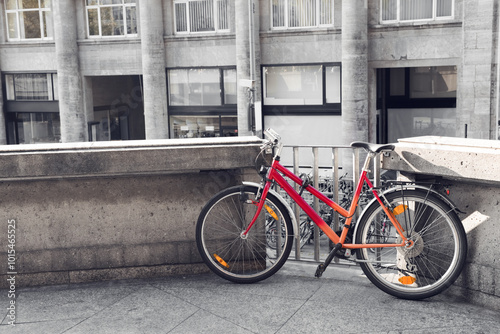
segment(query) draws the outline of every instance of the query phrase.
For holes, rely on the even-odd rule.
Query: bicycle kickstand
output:
[[[329,254],[324,262],[324,263],[319,264],[316,270],[315,276],[316,278],[320,278],[324,272],[335,256],[338,251],[342,248],[342,244],[341,243],[337,243],[333,248]]]

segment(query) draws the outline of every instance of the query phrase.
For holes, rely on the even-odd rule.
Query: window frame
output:
[[[4,1],[6,31],[7,41],[31,41],[50,40],[54,40],[53,33],[52,2],[50,2],[48,7],[41,7],[41,1],[47,1],[45,0],[38,0],[38,8],[19,9],[18,0],[15,1],[16,9],[7,9],[7,1]],[[38,12],[40,23],[40,38],[30,38],[22,37],[24,31],[24,37],[26,34],[25,29],[21,29],[21,17],[20,13],[24,13],[26,12]],[[13,38],[10,37],[9,28],[9,14],[15,14],[15,23],[16,27],[17,37]],[[50,12],[50,19],[52,22],[49,24],[44,23],[44,12]],[[48,34],[49,29],[52,30],[52,36],[44,36],[45,30]]]
[[[130,38],[139,37],[138,27],[137,6],[137,1],[128,3],[123,0],[121,4],[100,4],[100,0],[96,0],[97,4],[88,5],[87,0],[86,0],[85,5],[86,28],[87,38],[90,39]],[[114,7],[122,7],[123,21],[123,27],[124,35],[103,35],[102,31],[101,8],[112,8]],[[97,15],[99,35],[90,35],[89,9],[93,9],[97,10]],[[136,25],[136,33],[128,33],[127,8],[136,8],[136,15],[135,19]]]
[[[454,13],[455,11],[455,0],[451,0],[451,16],[437,16],[437,0],[432,0],[432,18],[417,19],[401,20],[401,6],[400,4],[401,0],[394,0],[398,2],[397,3],[396,15],[396,19],[388,20],[383,20],[383,12],[382,8],[383,6],[382,2],[385,0],[380,0],[379,4],[380,6],[380,22],[383,24],[406,23],[436,21],[436,22],[440,21],[453,20],[455,17]]]
[[[19,112],[10,112],[6,114],[7,144],[12,145],[33,144],[54,143],[61,142],[61,136],[60,132],[61,126],[60,114],[59,111],[21,111]],[[30,124],[33,124],[47,122],[54,124],[55,121],[56,126],[52,128],[60,131],[53,134],[54,140],[47,141],[43,141],[32,143],[20,142],[20,129],[19,124],[23,123],[23,127],[25,122],[22,122],[19,118],[20,114],[25,114],[30,116],[30,120]],[[36,118],[38,117],[45,118],[45,120],[40,121],[36,120],[32,120],[31,118]],[[31,137],[32,139],[35,137]]]
[[[302,115],[306,116],[313,115],[342,115],[342,67],[340,62],[329,62],[327,63],[304,63],[282,64],[265,64],[261,65],[261,73],[262,83],[261,87],[262,107],[263,116],[290,115]],[[287,105],[283,104],[266,104],[265,99],[266,79],[264,75],[264,68],[269,67],[309,66],[318,66],[318,65],[322,67],[322,103],[320,104]],[[340,75],[339,90],[340,102],[331,103],[327,102],[326,85],[326,67],[339,67]]]
[[[289,27],[289,19],[288,12],[289,0],[285,0],[284,19],[285,25],[276,27],[273,24],[274,13],[273,8],[274,8],[272,0],[270,2],[270,26],[272,31],[294,30],[296,29],[301,30],[334,27],[335,21],[334,19],[335,15],[335,1],[331,0],[331,11],[330,15],[331,15],[332,22],[328,24],[323,24],[319,23],[321,17],[320,6],[319,4],[321,0],[315,0],[316,4],[316,8],[315,19],[318,23],[315,25],[309,26]]]
[[[169,129],[171,125],[171,118],[178,116],[186,116],[210,117],[218,116],[220,125],[221,120],[225,116],[233,116],[237,118],[237,103],[226,103],[225,100],[224,70],[232,70],[236,71],[236,66],[218,66],[216,67],[180,67],[166,68],[167,90],[167,101],[169,112],[169,118],[168,123]],[[171,105],[170,96],[169,70],[189,70],[191,69],[219,69],[219,80],[221,104],[217,105]],[[221,136],[224,129],[221,125],[219,129]],[[170,137],[173,138],[174,133],[170,133]],[[237,81],[236,84],[236,91],[237,89]]]
[[[57,86],[58,82],[56,72],[6,72],[1,75],[3,86],[2,88],[4,96],[4,109],[6,122],[7,138],[8,144],[19,144],[20,137],[18,132],[19,128],[19,114],[30,114],[30,116],[52,117],[59,118],[58,120],[60,123],[60,116]],[[15,84],[15,75],[24,74],[38,75],[43,74],[49,76],[51,82],[47,81],[47,99],[18,99]],[[12,86],[13,90],[7,94],[8,90],[7,77],[12,76]],[[60,141],[60,136],[55,135],[55,142]]]
[[[397,68],[393,67],[384,69],[386,70],[384,79],[386,87],[385,88],[385,107],[389,109],[427,108],[456,108],[458,96],[454,96],[445,97],[441,96],[433,97],[412,97],[411,94],[412,85],[410,75],[411,77],[411,69],[431,67],[433,66],[418,66],[416,67],[411,67]],[[395,69],[401,69],[404,77],[402,81],[404,86],[401,91],[401,94],[391,94],[390,88],[391,78],[391,70]],[[440,65],[434,67],[452,67],[457,65]],[[379,109],[382,107],[377,100],[377,108]],[[458,81],[458,67],[456,73]]]
[[[173,16],[174,16],[173,29],[175,35],[189,35],[210,34],[214,34],[229,33],[230,31],[229,18],[230,0],[213,0],[213,11],[214,23],[213,21],[214,31],[191,31],[190,25],[189,14],[189,3],[197,1],[210,1],[208,0],[175,0],[172,2]],[[181,3],[186,3],[186,23],[187,31],[177,31],[177,15],[176,4]],[[223,29],[219,28],[219,17],[217,8],[218,4],[223,1],[227,2],[226,3],[226,10],[227,24],[227,28]]]
[[[57,73],[55,72],[6,72],[2,74],[3,78],[4,94],[6,103],[12,102],[19,103],[23,103],[44,102],[42,103],[57,101],[59,96],[57,86],[58,82]],[[15,75],[37,75],[41,74],[50,76],[50,81],[51,82],[47,81],[47,85],[48,99],[32,99],[34,100],[26,99],[17,99],[16,86],[15,82],[16,80]],[[13,87],[13,91],[9,94],[7,81],[7,77],[12,77]],[[10,100],[9,96],[13,94],[14,98]]]
[[[209,108],[218,111],[227,111],[227,108],[235,108],[238,103],[226,103],[225,100],[224,75],[224,70],[236,70],[236,66],[200,67],[180,67],[168,68],[166,69],[167,85],[167,101],[169,109],[174,115],[180,115],[175,113],[181,109],[186,110],[189,112],[197,112],[197,110],[203,110]],[[220,100],[221,104],[219,105],[172,105],[171,103],[170,92],[169,71],[174,70],[213,70],[218,68],[219,72]],[[183,113],[179,114],[183,116]]]

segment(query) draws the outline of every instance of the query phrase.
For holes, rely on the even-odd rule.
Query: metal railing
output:
[[[352,193],[343,193],[339,186],[341,177],[347,183],[357,184],[364,159],[360,160],[363,151],[359,149],[354,149],[349,146],[333,146],[323,145],[321,146],[284,146],[284,152],[291,150],[291,156],[284,154],[285,159],[282,159],[282,163],[297,175],[308,171],[312,176],[313,187],[319,190],[336,202],[340,204],[341,196],[352,196]],[[295,238],[294,255],[295,260],[312,261],[318,262],[325,258],[333,246],[326,236],[322,236],[318,227],[314,224],[312,239],[313,244],[301,245],[301,225],[307,217],[295,203],[291,203],[294,210],[297,225]],[[321,214],[321,205],[326,206],[315,197],[305,191],[302,195],[315,211]],[[380,186],[380,157],[373,159],[372,178],[375,186]],[[335,231],[341,229],[338,213],[331,211],[330,224]],[[308,150],[312,155],[307,159],[303,159]],[[295,190],[299,192],[299,186],[294,184]],[[346,161],[350,159],[352,155],[352,162]],[[351,176],[346,180],[345,175]]]

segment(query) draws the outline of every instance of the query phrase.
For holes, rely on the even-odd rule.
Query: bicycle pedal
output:
[[[315,275],[316,278],[320,278],[325,270],[326,268],[326,266],[322,263],[323,264],[319,264],[316,270]]]

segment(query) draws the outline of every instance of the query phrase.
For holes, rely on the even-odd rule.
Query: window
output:
[[[175,29],[176,33],[189,33],[212,32],[225,32],[229,31],[228,0],[174,0],[175,24]]]
[[[391,22],[410,21],[425,20],[448,19],[453,17],[453,12],[454,0],[381,0],[381,21],[386,23]]]
[[[5,74],[6,97],[8,101],[51,101],[58,100],[57,83],[57,74],[38,73],[34,74],[30,73],[24,73],[20,74]]]
[[[237,135],[237,112],[236,107],[237,99],[236,68],[186,68],[182,69],[168,69],[168,92],[171,138],[190,138],[211,137],[232,136]]]
[[[4,78],[5,94],[6,102],[4,106],[7,125],[7,135],[9,144],[18,144],[59,142],[61,137],[60,130],[59,108],[58,103],[57,74],[53,73],[16,73],[14,74],[5,74]]]
[[[8,36],[8,40],[22,40],[45,39],[53,39],[53,25],[51,13],[50,0],[5,0]]]
[[[31,113],[16,113],[7,115],[7,130],[9,143],[26,144],[60,142],[61,136],[59,113],[47,112],[36,112]]]
[[[271,111],[275,112],[279,110],[289,113],[293,112],[306,113],[311,113],[316,112],[323,113],[327,112],[340,114],[341,92],[341,73],[340,65],[328,64],[313,64],[311,65],[290,65],[268,66],[263,66],[263,94],[264,112]]]
[[[225,115],[192,116],[190,115],[183,116],[179,115],[170,116],[170,130],[173,138],[194,138],[217,137],[237,136],[237,116]]]
[[[328,26],[333,26],[333,0],[271,0],[271,6],[272,16],[271,20],[272,28],[276,29],[299,28],[304,28]]]
[[[458,74],[456,66],[424,66],[426,67],[396,68],[378,69],[377,74],[377,86],[378,95],[377,108],[381,109],[379,127],[380,142],[395,142],[399,138],[405,137],[429,135],[450,136],[456,136],[456,122],[457,80]]]
[[[168,71],[169,91],[169,105],[174,106],[220,106],[224,104],[236,104],[236,69],[202,68],[192,68],[190,69],[172,69]]]
[[[410,76],[410,98],[456,98],[457,88],[457,71],[456,66],[441,66],[437,67],[431,66],[433,67],[422,67],[410,68],[409,78]]]
[[[86,6],[88,29],[88,37],[96,37],[137,36],[137,19],[136,4],[135,0],[86,0]]]

